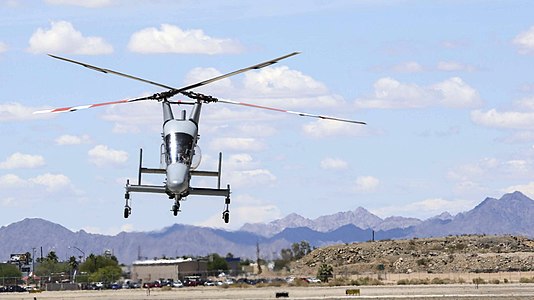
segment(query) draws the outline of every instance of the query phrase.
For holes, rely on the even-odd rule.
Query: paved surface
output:
[[[358,287],[354,286],[344,287],[268,287],[258,288],[254,287],[244,288],[234,288],[202,287],[174,289],[170,291],[163,291],[159,289],[152,289],[148,296],[146,289],[127,290],[81,291],[45,292],[32,294],[26,293],[0,293],[0,299],[38,300],[43,299],[49,300],[72,299],[95,299],[102,300],[125,299],[129,300],[146,299],[274,299],[277,292],[288,292],[290,299],[439,299],[457,299],[461,300],[472,299],[525,299],[534,300],[534,284],[516,284],[482,285],[477,288],[472,283],[462,285],[438,285],[416,286],[368,286]],[[346,296],[345,293],[347,289],[359,289],[362,296]]]

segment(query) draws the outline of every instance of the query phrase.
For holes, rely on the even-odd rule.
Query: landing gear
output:
[[[222,217],[225,223],[229,223],[229,210],[225,210],[224,212],[223,210]]]
[[[171,212],[172,210],[174,216],[177,216],[178,212],[180,212],[180,200],[177,195],[175,198],[175,201],[171,209]]]
[[[225,202],[226,208],[223,212],[222,215],[222,219],[223,219],[225,223],[229,223],[229,219],[230,215],[229,210],[230,198],[228,197],[226,197]]]
[[[126,192],[125,195],[125,201],[124,214],[124,218],[128,218],[129,217],[131,213],[130,200],[130,196],[128,192]]]

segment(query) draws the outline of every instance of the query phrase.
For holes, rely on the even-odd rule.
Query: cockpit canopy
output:
[[[185,164],[190,166],[192,161],[193,151],[193,137],[189,134],[177,132],[173,132],[165,136],[166,158],[167,165],[174,163],[180,163]]]

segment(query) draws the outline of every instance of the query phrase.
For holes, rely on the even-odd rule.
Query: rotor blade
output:
[[[175,88],[167,85],[144,79],[108,69],[95,66],[81,62],[66,58],[50,54],[47,54],[51,57],[61,60],[77,64],[93,70],[108,74],[112,74],[122,76],[131,79],[140,81],[164,88],[169,89],[173,91],[172,95],[195,88],[220,80],[245,72],[252,70],[258,69],[274,64],[283,59],[299,54],[301,52],[295,52],[264,62],[245,68],[222,75],[200,82],[183,87],[179,88]]]
[[[99,103],[86,105],[59,108],[43,110],[33,112],[33,114],[53,113],[70,112],[77,111],[77,110],[90,108],[103,106],[107,105],[111,105],[125,103],[147,100],[151,99],[152,96],[147,96],[149,97],[146,97],[131,99],[120,100],[116,101]]]
[[[256,70],[276,63],[281,60],[301,53],[299,52],[294,52],[289,54],[264,62],[245,68],[225,74],[197,83],[184,87],[177,89],[177,92],[181,92],[202,86],[220,80],[242,73],[252,70]]]
[[[329,120],[352,123],[356,124],[367,125],[365,122],[346,119],[335,117],[320,115],[311,114],[309,113],[292,111],[276,108],[247,103],[234,101],[226,99],[218,99],[218,102],[238,105],[256,108],[264,109],[273,111],[282,112],[293,114],[306,117],[311,117]]]
[[[61,60],[77,64],[93,70],[98,71],[104,73],[108,73],[121,76],[132,79],[140,81],[161,87],[166,89],[170,89],[173,90],[176,88],[148,80],[133,76],[119,72],[108,69],[102,68],[81,62],[70,59],[57,56],[56,55],[48,54],[51,57]]]

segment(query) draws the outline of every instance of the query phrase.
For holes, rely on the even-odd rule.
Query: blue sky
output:
[[[232,1],[58,0],[32,1],[0,0],[0,138],[0,226],[31,217],[38,217],[62,224],[70,229],[109,234],[125,231],[153,230],[178,223],[236,229],[246,222],[267,222],[294,212],[309,218],[363,207],[382,217],[398,215],[428,218],[447,210],[453,214],[471,209],[486,197],[500,197],[503,193],[519,190],[534,198],[534,36],[533,3],[529,1],[290,1]],[[231,223],[225,226],[220,217],[224,207],[222,198],[188,197],[178,217],[171,216],[171,201],[161,195],[133,194],[131,218],[122,218],[124,183],[128,177],[136,181],[139,147],[144,149],[144,165],[158,167],[162,113],[158,103],[133,103],[53,115],[31,115],[35,110],[135,98],[161,91],[157,87],[115,76],[103,74],[47,57],[49,52],[178,87],[293,52],[303,52],[268,68],[239,75],[196,90],[221,98],[364,121],[367,127],[218,104],[205,105],[200,123],[200,145],[203,155],[200,169],[215,169],[218,152],[224,152],[223,181],[232,185]],[[146,177],[145,182],[161,184],[163,177]],[[193,183],[198,186],[217,184],[204,178]]]

